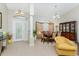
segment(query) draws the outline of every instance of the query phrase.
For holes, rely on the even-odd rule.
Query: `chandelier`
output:
[[[20,9],[15,12],[15,16],[17,16],[24,17],[25,15],[25,13],[21,10]]]
[[[55,14],[54,16],[53,14],[53,19],[59,19],[60,17],[60,15],[59,14]]]
[[[53,19],[59,19],[60,17],[58,10],[57,6],[58,7],[57,5],[54,6],[55,12],[53,16]]]

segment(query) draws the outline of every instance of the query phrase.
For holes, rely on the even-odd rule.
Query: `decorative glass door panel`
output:
[[[25,40],[27,35],[26,34],[26,23],[23,21],[15,21],[13,24],[13,37],[14,41],[18,41]]]
[[[22,24],[20,23],[16,23],[16,39],[21,39],[22,37]]]

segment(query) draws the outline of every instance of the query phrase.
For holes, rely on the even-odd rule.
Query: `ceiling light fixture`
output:
[[[53,16],[53,19],[59,19],[60,17],[59,13],[58,12],[58,8],[57,7],[59,6],[56,5],[54,6],[55,12]]]
[[[21,10],[19,8],[19,10],[15,12],[15,16],[17,16],[24,17],[25,15],[25,13]]]

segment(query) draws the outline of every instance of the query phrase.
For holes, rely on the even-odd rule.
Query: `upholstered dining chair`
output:
[[[54,38],[56,34],[52,32],[48,31],[44,31],[41,33],[43,33],[41,41],[45,42],[49,42],[47,43],[51,42],[51,44],[54,40]]]

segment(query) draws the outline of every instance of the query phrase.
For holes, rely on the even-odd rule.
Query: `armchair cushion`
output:
[[[63,44],[59,44],[56,46],[58,49],[67,50],[75,50],[77,49],[73,46],[69,45],[65,43]]]
[[[76,46],[76,43],[68,39],[66,39],[66,41],[69,45],[74,46]]]

